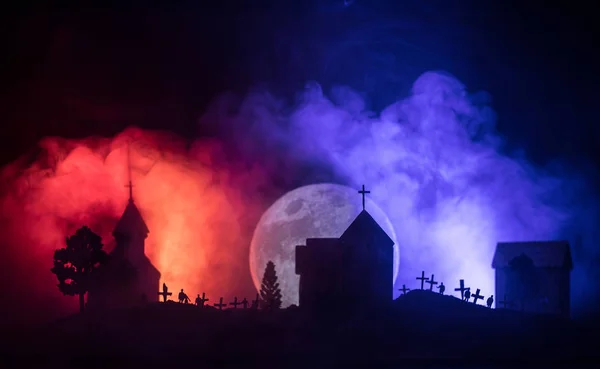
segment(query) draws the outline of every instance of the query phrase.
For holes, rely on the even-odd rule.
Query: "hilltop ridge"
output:
[[[299,366],[303,363],[324,362],[331,368],[339,365],[382,362],[394,364],[417,360],[465,361],[483,363],[526,359],[533,360],[579,360],[596,354],[586,342],[586,333],[571,320],[549,316],[535,315],[500,309],[493,309],[427,291],[416,290],[399,297],[386,309],[352,315],[313,315],[299,308],[289,308],[271,312],[247,309],[232,309],[220,311],[211,307],[202,308],[172,302],[148,304],[138,308],[72,316],[40,328],[15,351],[30,358],[49,360],[65,357],[72,364],[89,361],[114,363],[163,363],[168,366],[198,360],[216,365],[237,364],[272,362],[275,367]]]

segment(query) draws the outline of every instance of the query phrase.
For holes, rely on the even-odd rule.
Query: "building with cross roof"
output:
[[[495,271],[496,306],[538,313],[547,313],[561,315],[566,317],[570,316],[570,273],[573,267],[569,243],[565,241],[548,241],[544,242],[498,242],[492,264]]]
[[[383,307],[393,300],[393,241],[365,209],[363,199],[363,209],[346,230],[339,238],[308,238],[305,245],[296,246],[296,274],[300,275],[299,288],[299,306],[304,309],[322,310]],[[362,193],[364,200],[364,185]]]
[[[138,305],[146,301],[156,301],[161,274],[148,258],[145,253],[145,243],[149,230],[139,210],[133,200],[130,181],[130,197],[124,212],[114,228],[113,234],[116,244],[110,255],[109,263],[101,267],[90,288],[87,304],[89,309],[100,309],[126,307]]]

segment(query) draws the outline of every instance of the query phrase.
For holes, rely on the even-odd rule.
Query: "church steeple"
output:
[[[139,210],[133,201],[133,197],[130,197],[129,201],[124,211],[113,232],[113,235],[119,234],[127,236],[131,236],[133,235],[146,237],[149,232],[149,230]]]
[[[116,243],[114,254],[131,261],[138,260],[145,256],[145,243],[149,230],[138,208],[134,203],[131,191],[131,183],[130,186],[130,195],[128,203],[121,217],[114,228],[113,233]]]
[[[124,187],[128,187],[129,191],[129,197],[128,204],[125,210],[115,228],[113,234],[116,238],[118,233],[123,236],[142,236],[143,240],[149,232],[148,228],[144,221],[142,216],[139,210],[134,203],[133,196],[133,189],[130,156],[130,147],[128,144],[127,151],[127,157],[128,175],[129,179],[128,184]]]
[[[113,231],[113,235],[117,243],[115,249],[117,253],[130,259],[142,257],[145,253],[145,247],[144,242],[149,232],[149,230],[139,210],[134,202],[133,195],[133,188],[131,172],[131,167],[129,157],[129,146],[128,148],[128,171],[129,179],[128,183],[125,187],[129,187],[129,196],[128,203],[121,217],[117,223]]]

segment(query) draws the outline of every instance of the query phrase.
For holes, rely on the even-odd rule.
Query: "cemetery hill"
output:
[[[474,280],[438,281],[434,271],[425,271],[402,284],[400,297],[393,301],[390,281],[393,271],[393,242],[364,207],[365,187],[358,191],[363,200],[363,209],[339,238],[310,238],[295,248],[296,272],[300,277],[299,304],[281,309],[282,296],[274,262],[267,263],[259,293],[252,296],[236,296],[230,301],[218,295],[208,296],[204,291],[186,291],[165,281],[160,285],[161,275],[145,254],[144,242],[150,231],[134,201],[130,184],[130,199],[113,231],[116,247],[109,253],[104,252],[102,240],[90,228],[83,226],[67,239],[64,248],[55,251],[52,272],[57,278],[59,290],[66,295],[79,296],[80,313],[18,335],[13,354],[36,353],[27,357],[59,362],[150,363],[169,366],[192,360],[210,365],[229,363],[268,362],[284,366],[322,360],[332,363],[398,363],[423,359],[487,361],[525,357],[547,360],[584,357],[589,348],[584,328],[569,319],[569,277],[572,266],[569,243],[563,241],[499,243],[491,265],[496,271],[496,291],[482,291]]]

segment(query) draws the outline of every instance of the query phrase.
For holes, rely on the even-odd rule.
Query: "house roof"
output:
[[[368,234],[378,234],[388,240],[392,247],[394,243],[393,241],[375,220],[366,210],[362,210],[359,214],[342,235],[339,240],[343,243],[347,243],[345,242],[358,239]]]
[[[567,241],[535,241],[531,242],[498,242],[492,263],[492,268],[504,268],[508,267],[511,260],[523,254],[529,257],[537,268],[562,268],[570,270],[573,268],[569,242]]]
[[[132,199],[130,199],[126,208],[115,228],[112,234],[124,234],[141,233],[145,235],[149,233],[149,230],[140,212],[134,203]]]

